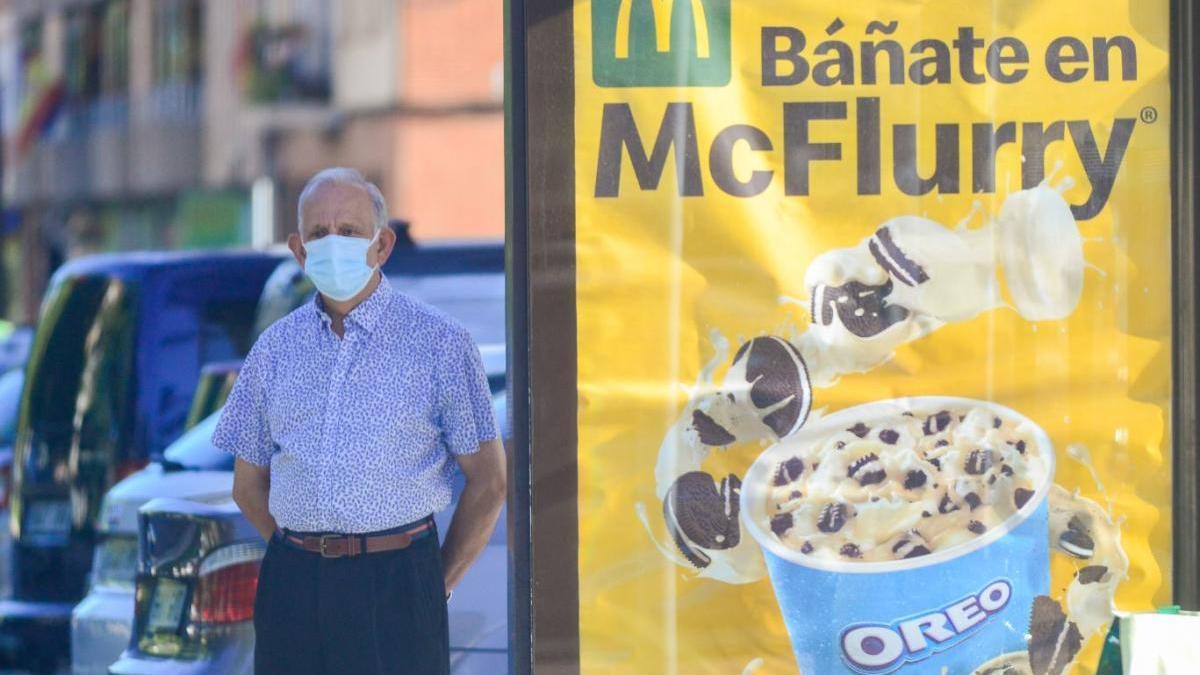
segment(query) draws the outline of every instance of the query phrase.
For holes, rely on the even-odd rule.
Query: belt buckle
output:
[[[319,553],[324,558],[336,558],[341,557],[342,554],[332,554],[327,551],[327,544],[329,539],[337,537],[341,535],[321,535],[319,538]]]

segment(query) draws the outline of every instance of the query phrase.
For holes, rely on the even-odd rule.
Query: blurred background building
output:
[[[66,259],[89,252],[263,245],[283,240],[296,225],[295,201],[307,177],[329,165],[353,165],[381,186],[394,216],[409,219],[416,238],[500,237],[503,231],[502,3],[497,0],[0,0],[0,136],[3,140],[0,213],[0,318],[31,322],[49,274]]]

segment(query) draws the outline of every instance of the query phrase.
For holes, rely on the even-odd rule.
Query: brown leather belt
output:
[[[409,546],[413,540],[423,537],[433,526],[432,521],[428,520],[402,532],[379,535],[345,535],[341,534],[319,535],[300,535],[285,533],[284,538],[290,545],[310,552],[317,553],[326,558],[352,557],[365,553],[373,553],[403,549]]]

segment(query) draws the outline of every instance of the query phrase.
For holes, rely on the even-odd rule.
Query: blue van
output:
[[[241,359],[250,347],[256,303],[266,280],[282,258],[281,253],[235,252],[113,253],[71,261],[54,275],[47,290],[26,369],[13,455],[11,597],[0,603],[0,666],[47,670],[67,664],[70,611],[86,592],[101,501],[110,486],[145,466],[182,433],[201,368],[205,363]]]

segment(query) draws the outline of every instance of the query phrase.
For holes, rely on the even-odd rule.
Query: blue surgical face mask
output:
[[[346,301],[358,294],[368,283],[378,267],[367,266],[367,252],[378,238],[378,230],[372,239],[331,234],[304,244],[307,254],[304,271],[321,293],[335,301]]]

